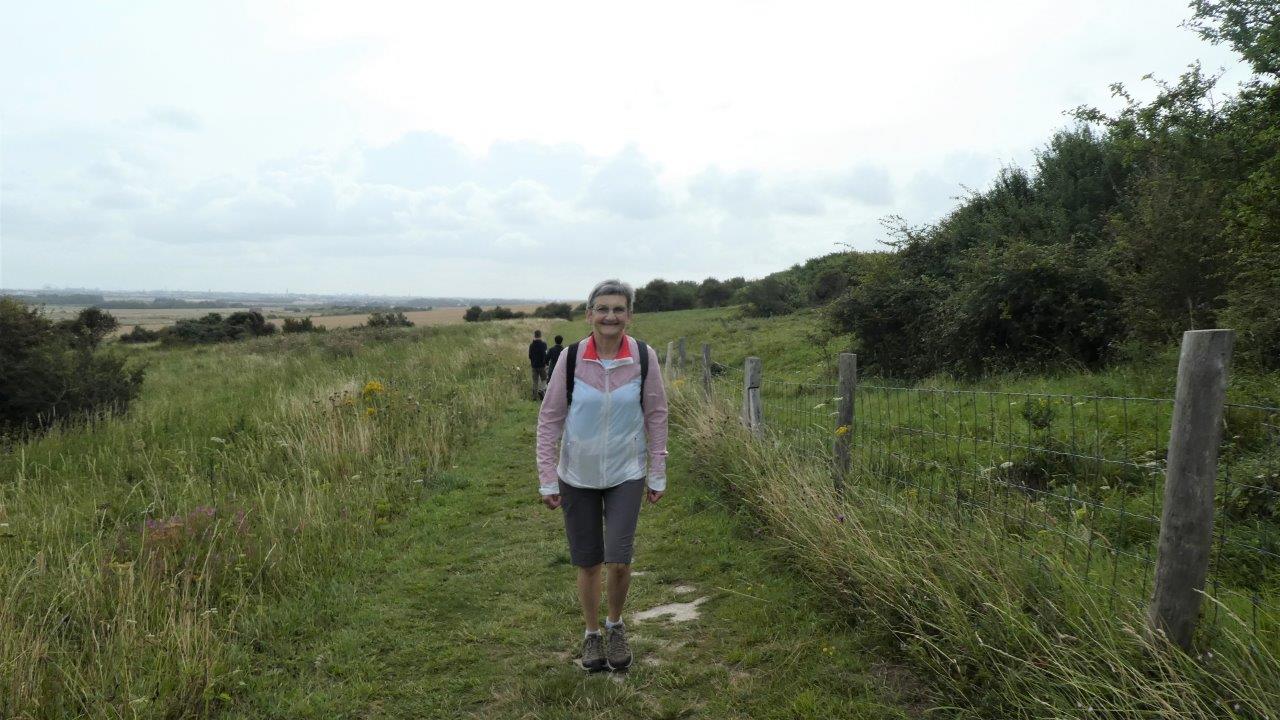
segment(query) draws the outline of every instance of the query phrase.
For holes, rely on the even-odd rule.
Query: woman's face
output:
[[[595,297],[587,311],[587,321],[593,332],[597,334],[602,338],[614,338],[622,335],[631,319],[631,314],[625,295],[600,295]]]

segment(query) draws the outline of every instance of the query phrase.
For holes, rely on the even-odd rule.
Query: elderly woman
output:
[[[633,661],[621,615],[629,588],[634,535],[643,498],[654,504],[664,495],[668,405],[655,351],[626,334],[634,300],[634,288],[617,280],[607,280],[596,285],[587,298],[587,320],[592,335],[566,348],[555,366],[540,411],[537,432],[537,460],[542,502],[550,509],[562,508],[571,561],[577,568],[577,588],[586,629],[581,664],[589,671],[626,669]],[[607,616],[603,638],[598,618],[603,577],[607,574]]]

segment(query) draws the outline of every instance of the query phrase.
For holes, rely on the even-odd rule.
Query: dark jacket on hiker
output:
[[[546,358],[547,358],[548,373],[554,372],[554,367],[565,347],[561,344],[557,344],[548,349]]]
[[[547,344],[541,339],[535,339],[530,343],[528,354],[531,366],[534,369],[545,367],[547,363]]]

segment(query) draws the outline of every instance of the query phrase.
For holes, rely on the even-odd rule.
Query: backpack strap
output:
[[[574,375],[576,366],[579,342],[575,342],[566,348],[562,354],[568,356],[564,359],[566,363],[565,372],[566,398],[566,407],[570,406],[572,403],[575,380]]]
[[[643,412],[644,404],[644,389],[649,367],[649,363],[648,346],[643,341],[636,339],[639,357],[641,386],[639,396],[640,404]]]

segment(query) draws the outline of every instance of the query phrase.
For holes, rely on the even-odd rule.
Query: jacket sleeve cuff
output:
[[[541,496],[546,496],[559,494],[560,492],[558,485],[540,485],[539,490]]]
[[[650,490],[660,492],[665,492],[666,488],[666,479],[665,475],[650,475],[645,482]]]

